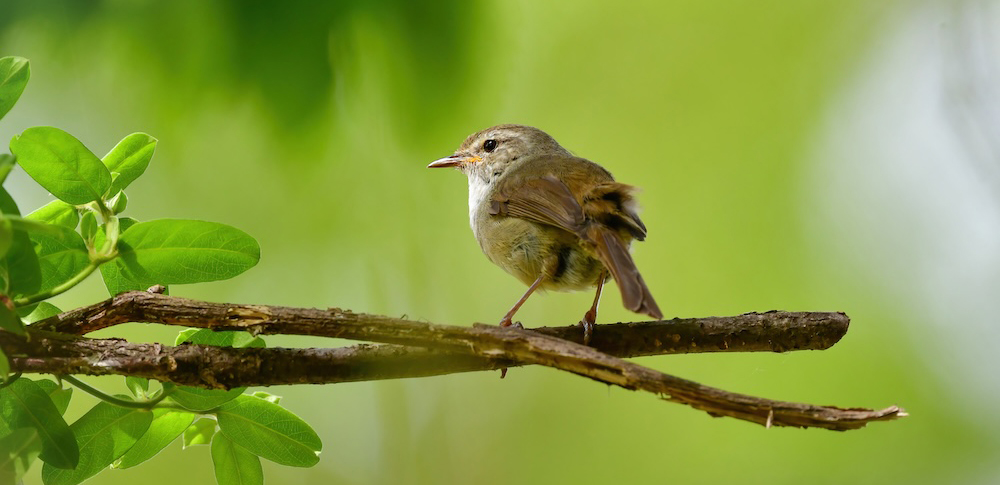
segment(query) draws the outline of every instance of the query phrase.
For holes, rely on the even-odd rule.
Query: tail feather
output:
[[[587,232],[590,240],[595,243],[597,255],[605,267],[609,269],[621,292],[623,304],[626,308],[634,312],[644,314],[656,319],[662,319],[663,315],[638,270],[627,248],[613,231],[598,225],[591,225]]]

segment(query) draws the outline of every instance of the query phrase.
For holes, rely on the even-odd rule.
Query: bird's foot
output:
[[[499,326],[502,327],[510,327],[512,326],[516,328],[523,329],[524,329],[524,326],[520,323],[522,322],[512,322],[510,319],[506,318],[500,322]]]
[[[500,321],[500,327],[513,327],[521,329],[524,329],[524,326],[519,322],[512,322],[509,317],[506,317]],[[499,370],[501,370],[501,379],[505,378],[508,368],[504,367]]]
[[[583,318],[579,323],[583,328],[584,332],[584,336],[583,341],[584,345],[589,345],[595,326],[596,316],[596,312],[591,310],[586,313]]]

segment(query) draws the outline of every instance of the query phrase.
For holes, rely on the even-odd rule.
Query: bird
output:
[[[588,345],[593,333],[603,286],[609,277],[614,279],[620,291],[624,308],[660,320],[663,315],[638,270],[629,250],[632,240],[645,240],[647,230],[637,213],[635,187],[617,182],[608,171],[596,163],[573,155],[543,130],[529,126],[514,124],[500,124],[469,135],[453,154],[430,163],[427,168],[455,167],[468,177],[470,224],[476,240],[489,260],[528,286],[527,290],[501,319],[500,326],[522,325],[513,321],[516,312],[536,290],[575,291],[597,287],[592,305],[579,322],[583,329],[583,342]]]

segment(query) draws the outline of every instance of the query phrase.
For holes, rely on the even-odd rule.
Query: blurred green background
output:
[[[644,365],[725,389],[778,399],[845,406],[904,406],[912,417],[841,434],[822,430],[770,429],[701,412],[544,368],[514,369],[503,382],[492,372],[403,381],[273,388],[286,406],[315,427],[325,443],[319,466],[307,470],[264,464],[268,483],[953,483],[996,483],[1000,478],[1000,379],[996,377],[1000,272],[1000,115],[999,9],[996,1],[619,1],[244,1],[0,0],[0,54],[29,57],[33,76],[17,107],[0,123],[0,140],[35,125],[53,125],[73,133],[100,156],[128,133],[144,130],[161,140],[149,171],[131,189],[128,215],[144,220],[165,217],[199,218],[233,224],[260,239],[263,257],[258,267],[230,282],[173,287],[173,294],[213,300],[342,308],[460,325],[497,321],[525,288],[483,257],[468,228],[466,181],[458,172],[425,170],[426,163],[452,152],[468,133],[505,121],[539,126],[577,154],[600,162],[624,182],[638,185],[650,237],[633,251],[650,287],[668,316],[724,315],[775,309],[846,311],[852,328],[840,344],[825,352],[667,356],[638,359]],[[179,442],[142,467],[104,472],[87,483],[215,483],[208,448],[182,450]],[[548,294],[531,299],[518,315],[526,326],[574,324],[587,308],[591,294]],[[5,185],[26,212],[50,200],[19,171]],[[132,324],[96,335],[170,342],[177,330]],[[106,297],[98,277],[55,301],[64,310]],[[634,321],[612,289],[606,296],[599,322]],[[271,336],[270,346],[329,346],[346,342]],[[75,419],[94,401],[78,392],[67,418]],[[92,379],[107,390],[122,389],[121,379]],[[40,483],[37,466],[25,483]]]

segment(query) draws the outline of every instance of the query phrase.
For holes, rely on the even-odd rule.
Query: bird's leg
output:
[[[598,281],[596,293],[591,307],[585,314],[580,323],[584,330],[584,345],[588,345],[591,338],[596,321],[599,302],[602,294],[603,285],[607,277],[607,272],[603,271],[600,276]]]
[[[513,323],[512,319],[515,314],[528,298],[539,286],[545,277],[544,271],[532,284],[525,293],[506,314],[500,322],[500,327],[507,327],[512,325],[523,328],[519,323]]]
[[[523,326],[519,322],[515,323],[512,323],[512,319],[514,315],[527,299],[538,287],[546,276],[546,272],[543,271],[539,276],[532,284],[525,293],[506,314],[500,322],[501,327],[515,326],[523,329]],[[504,367],[499,370],[501,370],[501,380],[505,377],[508,369]]]

